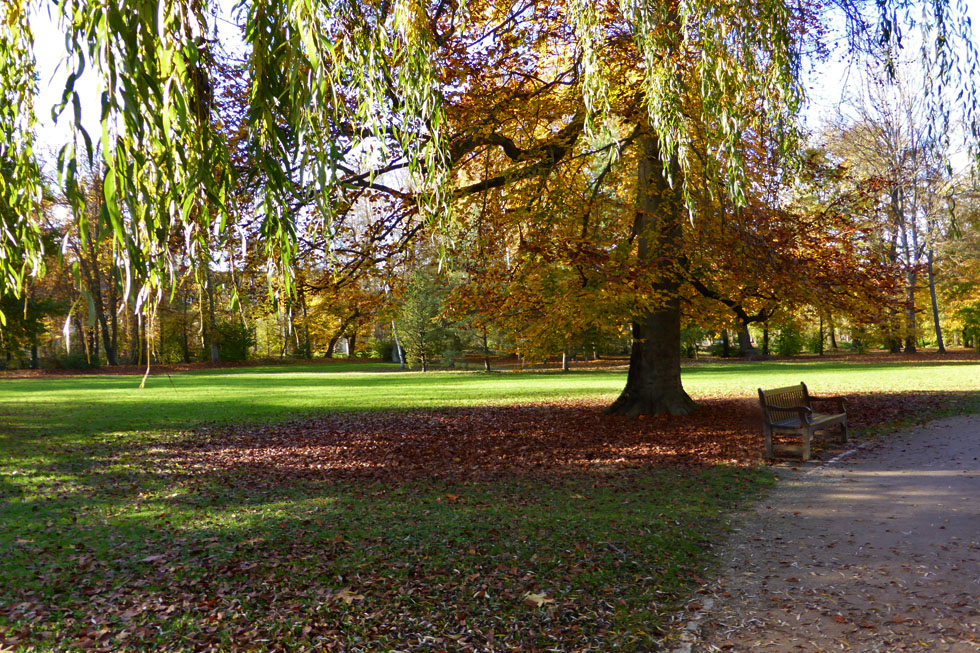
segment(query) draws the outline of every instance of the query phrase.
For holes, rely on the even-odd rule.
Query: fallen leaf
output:
[[[541,607],[549,603],[554,603],[554,600],[543,593],[527,593],[524,598],[524,603],[532,607]]]

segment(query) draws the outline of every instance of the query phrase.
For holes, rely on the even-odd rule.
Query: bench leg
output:
[[[772,429],[763,425],[765,448],[765,456],[768,460],[773,458],[773,436]]]
[[[811,429],[807,429],[802,432],[801,460],[805,462],[809,460],[811,453],[811,441],[813,433]]]
[[[845,417],[841,425],[840,442],[845,444],[848,440],[848,431],[847,418]]]

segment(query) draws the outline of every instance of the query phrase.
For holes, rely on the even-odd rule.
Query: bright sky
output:
[[[55,153],[71,136],[64,118],[56,125],[51,121],[50,108],[60,101],[66,76],[63,67],[59,69],[59,64],[64,53],[64,38],[53,19],[43,9],[34,24],[41,93],[37,107],[39,122],[38,135],[42,152],[49,150]],[[846,43],[841,42],[828,62],[812,67],[806,78],[811,101],[804,114],[807,125],[814,130],[837,114],[837,108],[847,91],[848,86],[860,82],[859,65],[847,65]],[[101,132],[99,124],[99,102],[97,86],[92,74],[86,74],[77,86],[83,105],[83,123],[95,141]],[[226,47],[239,50],[241,45],[237,32],[228,21],[232,0],[220,0],[224,18],[218,21],[219,38]],[[967,11],[976,32],[980,24],[980,1],[967,2]]]

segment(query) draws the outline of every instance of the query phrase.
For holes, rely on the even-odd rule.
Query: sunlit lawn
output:
[[[623,371],[402,373],[393,365],[298,365],[151,376],[142,391],[137,376],[96,376],[0,380],[0,643],[21,648],[282,648],[338,646],[348,650],[444,650],[534,648],[605,650],[616,647],[649,650],[663,634],[668,614],[711,564],[709,545],[722,539],[726,514],[767,486],[773,477],[764,470],[717,467],[704,470],[654,469],[606,470],[555,477],[514,474],[488,482],[422,481],[353,483],[253,477],[227,469],[204,474],[167,465],[161,452],[202,422],[241,423],[294,419],[316,413],[542,402],[572,397],[612,400],[626,379]],[[706,364],[686,368],[684,382],[693,397],[753,396],[756,389],[806,381],[815,394],[979,391],[980,364],[968,362],[871,362],[822,361]]]
[[[399,372],[396,365],[372,364],[333,364],[245,368],[150,376],[144,389],[138,389],[139,376],[89,376],[0,380],[0,422],[56,434],[103,433],[162,428],[184,428],[208,421],[258,421],[288,419],[309,414],[341,410],[378,410],[427,407],[500,404],[572,397],[601,397],[611,401],[626,383],[624,371],[516,372]],[[810,361],[800,362],[770,362],[695,364],[684,369],[684,386],[693,397],[722,396],[755,396],[756,389],[805,382],[814,394],[887,393],[910,391],[971,391],[980,388],[980,362],[872,362]]]

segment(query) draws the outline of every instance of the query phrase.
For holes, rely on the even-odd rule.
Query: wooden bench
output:
[[[810,396],[804,382],[798,385],[767,390],[759,389],[759,397],[763,415],[763,430],[765,438],[765,456],[772,459],[777,454],[799,454],[803,461],[810,459],[810,446],[813,435],[819,431],[825,431],[836,426],[840,427],[840,442],[847,442],[847,429],[846,398],[842,397],[819,398]],[[774,447],[773,440],[774,433],[792,433],[802,436],[802,443],[800,447],[786,445]],[[811,405],[816,402],[832,402],[836,404],[837,412],[831,413],[814,412]]]

